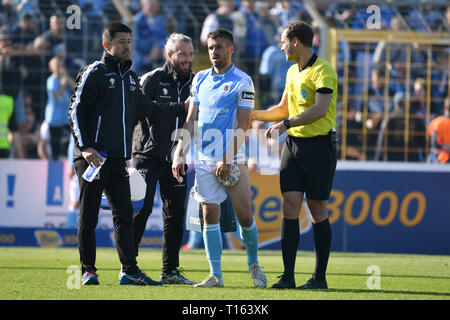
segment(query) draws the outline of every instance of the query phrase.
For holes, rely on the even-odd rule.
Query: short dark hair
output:
[[[215,39],[218,38],[223,38],[228,39],[234,46],[234,38],[232,32],[227,29],[223,28],[219,28],[217,29],[212,31],[208,34],[207,38]]]
[[[295,37],[304,45],[311,48],[313,43],[314,33],[313,28],[308,24],[302,21],[296,20],[298,21],[293,21],[287,24],[284,28],[286,30],[286,35],[289,40],[291,40]]]
[[[111,23],[104,27],[102,34],[102,40],[107,42],[111,42],[114,38],[117,32],[118,33],[119,32],[132,33],[132,30],[127,26],[121,23]]]

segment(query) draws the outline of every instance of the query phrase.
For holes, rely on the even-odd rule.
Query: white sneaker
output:
[[[255,286],[261,288],[265,288],[267,285],[267,279],[260,266],[256,263],[253,264],[249,266],[249,271],[251,275]]]
[[[194,287],[224,287],[224,283],[222,278],[219,279],[218,277],[211,273],[200,283],[194,285]]]

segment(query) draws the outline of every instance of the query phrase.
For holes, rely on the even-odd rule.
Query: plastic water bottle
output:
[[[107,157],[107,155],[105,151],[99,151],[99,153],[103,158],[103,160],[98,167],[93,167],[89,166],[85,171],[82,176],[86,181],[91,182],[92,182],[99,172],[102,166],[105,162]]]

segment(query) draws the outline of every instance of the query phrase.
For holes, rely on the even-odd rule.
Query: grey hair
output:
[[[193,46],[192,40],[189,36],[179,33],[175,33],[174,31],[168,38],[166,42],[164,50],[166,60],[168,57],[168,52],[175,52],[177,42],[184,42],[189,44]]]

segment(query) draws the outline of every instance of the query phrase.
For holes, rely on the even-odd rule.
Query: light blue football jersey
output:
[[[195,145],[195,155],[198,160],[209,160],[218,161],[222,159],[233,139],[234,131],[237,127],[237,112],[238,108],[253,110],[254,106],[254,96],[255,94],[253,82],[249,75],[233,65],[222,75],[217,74],[211,69],[203,70],[197,73],[193,80],[191,97],[192,103],[197,104],[199,109]],[[245,143],[243,143],[238,152],[235,158],[245,156]]]

